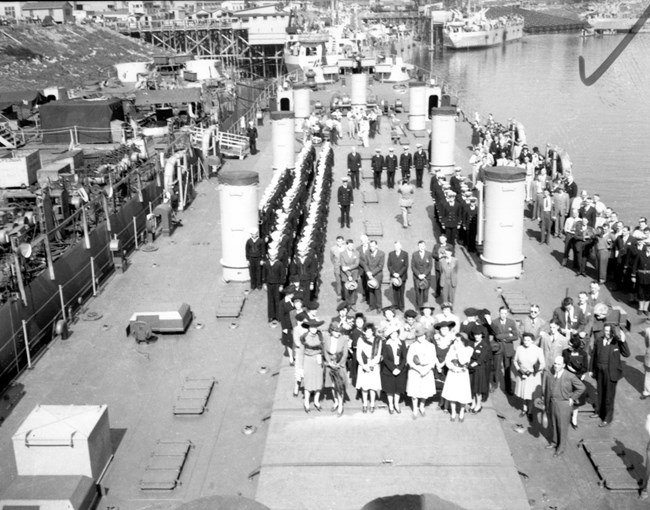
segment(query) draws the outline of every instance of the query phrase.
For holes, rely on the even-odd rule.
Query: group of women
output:
[[[312,404],[317,411],[321,411],[321,392],[330,391],[333,403],[331,411],[343,416],[345,400],[360,394],[363,413],[374,413],[381,393],[385,394],[389,414],[401,414],[401,402],[406,395],[410,398],[413,419],[425,415],[426,402],[437,394],[439,409],[449,412],[451,421],[464,422],[466,410],[478,414],[489,392],[489,379],[491,367],[491,349],[488,339],[488,329],[474,320],[462,322],[451,312],[451,305],[443,304],[443,313],[433,316],[433,306],[423,306],[418,314],[413,310],[406,311],[403,320],[397,317],[392,306],[383,309],[383,320],[376,325],[367,321],[362,313],[352,314],[350,308],[343,302],[338,307],[338,314],[330,323],[326,332],[321,329],[325,322],[317,319],[315,310],[306,310],[299,295],[294,301],[295,310],[293,314],[296,379],[293,396],[298,396],[301,384],[304,392],[304,411],[310,413]]]

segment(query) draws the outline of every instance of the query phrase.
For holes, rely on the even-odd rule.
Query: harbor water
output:
[[[650,216],[650,208],[646,197],[650,188],[650,151],[648,147],[650,111],[650,34],[639,34],[610,68],[596,83],[588,87],[581,82],[578,69],[578,58],[581,54],[585,59],[587,76],[591,74],[612,52],[624,36],[611,36],[583,38],[575,34],[533,35],[501,47],[470,51],[429,52],[427,46],[415,46],[405,58],[417,65],[429,70],[449,83],[459,92],[461,108],[470,119],[477,110],[484,122],[489,112],[502,123],[513,117],[524,124],[529,147],[538,146],[543,153],[546,143],[563,147],[570,156],[579,187],[591,193],[599,193],[606,204],[612,206],[622,220],[635,226],[638,216]]]

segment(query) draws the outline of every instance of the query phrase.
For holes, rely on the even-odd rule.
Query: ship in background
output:
[[[455,49],[475,49],[492,47],[523,38],[524,32],[524,20],[521,16],[513,15],[506,16],[495,19],[490,19],[486,16],[487,8],[472,14],[464,14],[457,10],[451,9],[452,17],[444,24],[443,33],[443,43],[446,48]]]

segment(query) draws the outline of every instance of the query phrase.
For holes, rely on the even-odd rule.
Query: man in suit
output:
[[[349,183],[349,177],[344,175],[342,184],[339,188],[337,197],[341,215],[340,218],[340,229],[345,227],[350,228],[350,209],[353,202],[353,190]]]
[[[536,343],[539,344],[541,333],[546,324],[546,321],[540,317],[540,306],[534,303],[530,308],[529,315],[522,321],[520,334],[528,333],[532,335]]]
[[[456,289],[458,281],[458,260],[454,257],[450,247],[447,247],[445,251],[444,257],[440,259],[439,263],[440,269],[440,294],[443,302],[454,303]]]
[[[402,250],[401,243],[397,240],[394,244],[395,250],[389,253],[387,263],[388,272],[390,276],[393,299],[393,305],[404,312],[404,303],[405,285],[409,266],[408,259],[408,254]]]
[[[456,200],[456,193],[452,191],[448,191],[448,200],[442,204],[440,208],[441,220],[441,224],[445,231],[445,236],[450,244],[455,244],[457,236],[458,228],[462,220],[462,209],[460,204]]]
[[[565,336],[560,332],[558,323],[554,318],[549,323],[549,332],[543,331],[540,334],[540,341],[539,345],[543,351],[546,369],[549,372],[556,357],[562,355],[563,351],[568,348],[570,336]]]
[[[610,425],[613,418],[617,383],[623,376],[623,364],[620,357],[628,357],[630,353],[623,331],[615,331],[613,323],[606,323],[602,331],[594,335],[594,350],[591,362],[591,373],[597,383],[597,400],[595,412],[592,417],[601,419],[600,427],[605,427]]]
[[[585,390],[585,385],[580,379],[566,369],[564,358],[560,355],[554,359],[552,371],[546,379],[544,387],[545,404],[549,422],[552,429],[552,439],[550,444],[545,447],[549,449],[555,449],[554,456],[559,456],[564,454],[566,448],[569,423],[573,406]]]
[[[570,206],[569,196],[562,186],[558,186],[553,193],[553,208],[552,215],[554,219],[554,236],[559,238],[562,233],[565,222],[565,220],[569,214]]]
[[[586,219],[587,226],[594,228],[596,224],[597,213],[596,209],[593,205],[593,198],[587,195],[584,206],[580,208],[579,213],[580,218]]]
[[[411,268],[413,275],[416,308],[418,309],[428,302],[429,289],[431,288],[431,274],[433,267],[433,258],[431,253],[426,250],[426,243],[422,239],[418,243],[418,250],[411,255]]]
[[[387,175],[387,184],[388,188],[393,189],[395,184],[395,175],[398,163],[397,157],[394,153],[394,149],[390,146],[389,152],[384,161],[386,169]]]
[[[440,277],[440,261],[445,257],[445,253],[449,248],[453,255],[454,251],[454,247],[448,244],[446,236],[444,234],[439,236],[439,240],[437,244],[433,247],[432,254],[434,261],[434,265],[436,281],[436,290],[435,297],[439,297],[441,292],[440,285],[441,278]]]
[[[366,280],[374,284],[368,286],[368,299],[369,311],[375,311],[380,314],[382,307],[382,293],[383,271],[385,260],[385,255],[378,247],[376,240],[372,240],[369,244],[370,248],[368,252],[365,256],[364,268],[366,275]]]
[[[491,320],[490,326],[494,335],[495,339],[498,343],[498,349],[494,354],[494,363],[497,374],[503,371],[503,375],[505,386],[505,392],[510,395],[514,395],[514,382],[511,377],[511,372],[512,360],[515,350],[514,342],[519,340],[519,334],[517,326],[514,320],[508,317],[509,309],[505,306],[501,306],[499,310],[499,317],[495,320]]]
[[[253,228],[250,233],[251,238],[247,240],[245,247],[245,254],[248,264],[250,279],[250,290],[262,289],[262,273],[264,261],[265,245],[264,241],[259,237],[258,228]]]
[[[354,248],[354,242],[351,238],[346,241],[346,248],[341,255],[341,259],[340,276],[342,284],[342,298],[351,307],[355,305],[357,297],[357,289],[359,273],[359,257],[358,253]]]
[[[381,149],[377,148],[376,153],[371,160],[371,168],[373,172],[373,183],[375,189],[381,189],[381,174],[383,170],[384,164],[384,158],[381,154]]]
[[[403,148],[403,152],[400,156],[399,163],[400,169],[401,171],[402,181],[406,180],[410,180],[410,173],[412,165],[412,156],[409,152],[409,147],[405,145]]]
[[[337,236],[336,240],[336,244],[330,248],[330,260],[333,266],[335,291],[337,296],[341,296],[341,284],[340,273],[341,255],[345,248],[345,242],[343,236]]]
[[[360,189],[360,179],[361,159],[361,155],[356,151],[356,147],[352,145],[352,151],[348,154],[347,159],[347,166],[349,175],[350,175],[352,187],[354,189]]]
[[[540,244],[543,243],[550,244],[550,243],[553,209],[553,201],[549,190],[544,188],[541,209],[541,226],[540,224],[541,231]]]
[[[586,319],[581,309],[574,307],[573,300],[572,298],[567,296],[562,301],[562,305],[554,310],[551,320],[557,323],[562,334],[569,339],[573,334],[577,333],[584,332],[586,323]]]
[[[424,169],[429,163],[429,159],[427,153],[423,149],[421,144],[417,144],[417,149],[413,156],[413,165],[415,169],[416,177],[416,188],[423,188],[423,177]]]
[[[370,250],[369,240],[367,234],[361,234],[360,238],[361,244],[357,248],[359,256],[360,284],[362,288],[362,299],[367,303],[369,299],[369,290],[367,285],[368,281],[366,265],[365,264],[367,256]]]

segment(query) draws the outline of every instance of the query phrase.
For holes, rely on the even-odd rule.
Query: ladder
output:
[[[220,151],[223,155],[243,159],[250,154],[250,148],[248,138],[244,136],[233,134],[227,132],[219,131],[217,134],[217,138],[219,145]]]
[[[11,130],[10,125],[6,122],[0,122],[0,147],[10,149],[15,149],[24,144],[24,140]]]

